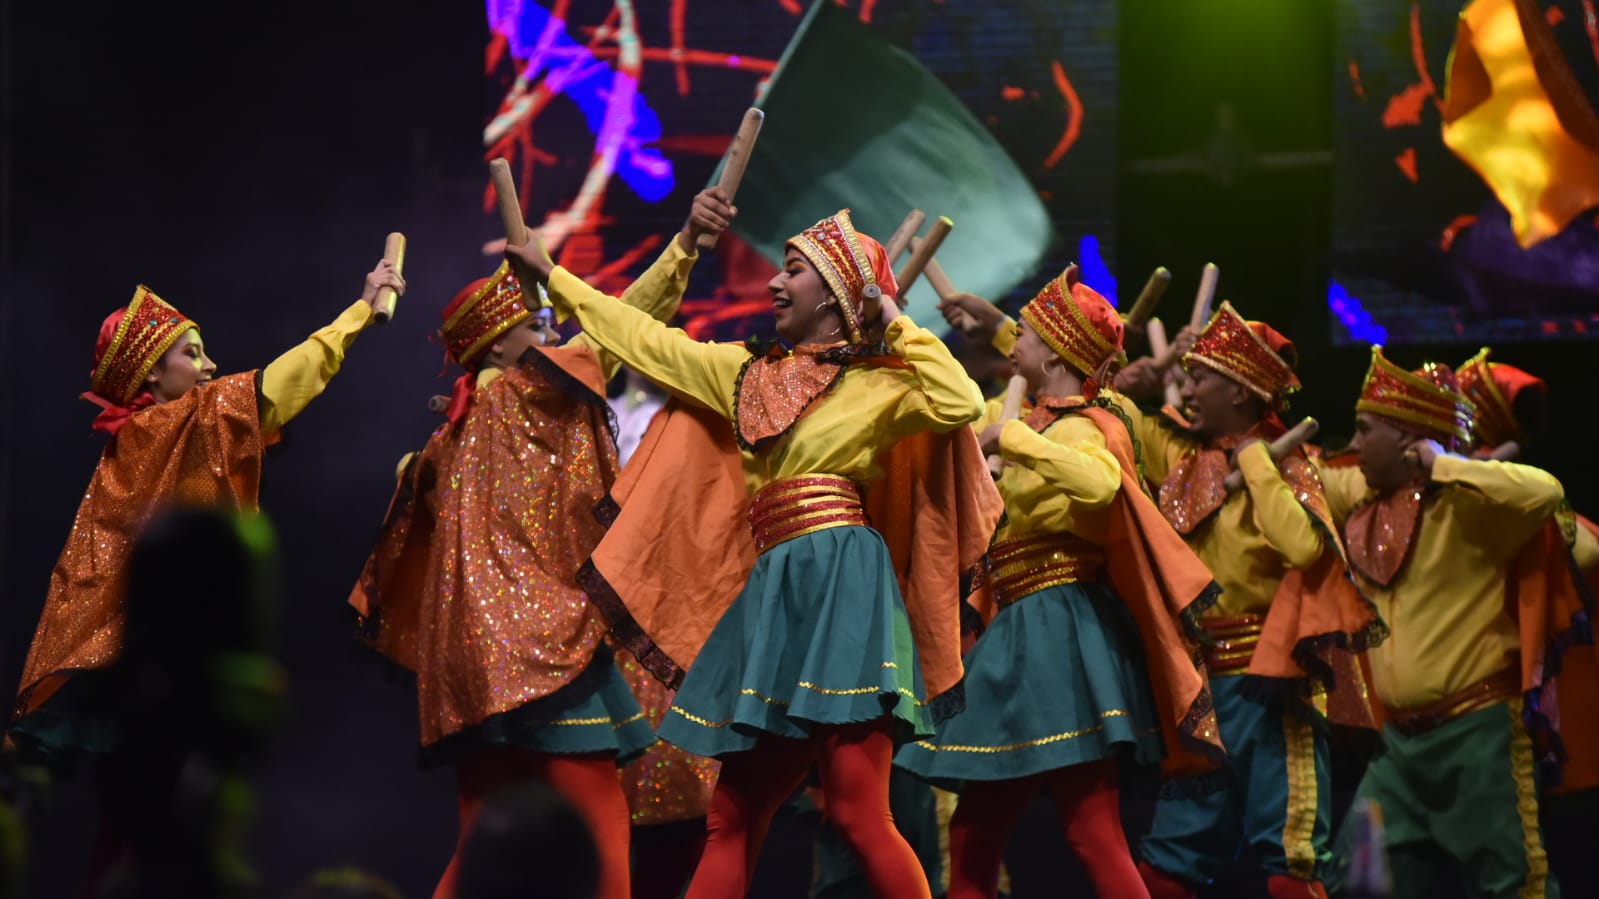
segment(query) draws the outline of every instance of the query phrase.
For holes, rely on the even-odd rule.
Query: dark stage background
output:
[[[255,856],[274,893],[322,866],[356,864],[384,874],[412,896],[427,896],[453,845],[455,812],[450,776],[415,768],[415,704],[354,645],[344,601],[390,491],[394,459],[424,440],[432,424],[421,403],[441,389],[442,350],[425,339],[454,290],[492,265],[480,248],[498,235],[483,203],[484,8],[474,2],[403,7],[360,0],[296,5],[238,4],[183,13],[158,5],[0,3],[0,294],[4,440],[0,440],[0,690],[15,685],[53,564],[101,444],[88,427],[94,408],[82,402],[96,327],[142,281],[203,323],[209,349],[225,371],[260,367],[351,302],[391,229],[410,236],[409,292],[393,324],[364,334],[331,389],[295,423],[287,450],[269,462],[262,504],[277,525],[289,589],[283,630],[295,715],[266,758],[258,780]],[[1112,267],[1130,292],[1160,263],[1176,274],[1160,313],[1170,322],[1184,319],[1204,261],[1221,265],[1221,291],[1248,316],[1268,319],[1300,343],[1306,389],[1294,411],[1318,416],[1332,445],[1347,433],[1368,350],[1332,347],[1325,301],[1332,202],[1334,4],[1239,4],[1200,0],[1184,4],[1122,4],[1104,42],[1120,56],[1114,127],[1120,165],[1061,169],[1115,200]],[[1590,378],[1580,343],[1497,346],[1496,356],[1550,378],[1555,432],[1533,448],[1532,458],[1562,476],[1578,510],[1599,508],[1586,458],[1597,427],[1580,405]],[[33,844],[33,897],[68,896],[93,828],[93,802],[84,778],[57,789]],[[1018,896],[1073,895],[1049,815],[1035,808],[1011,854]],[[802,820],[780,822],[756,895],[789,895],[808,870]],[[725,22],[796,20],[783,0],[728,0]],[[879,24],[957,1],[885,0],[873,5]],[[676,195],[684,201],[711,167],[711,158],[680,170]],[[1342,786],[1351,787],[1361,756],[1353,743],[1340,754]],[[1428,356],[1458,363],[1476,344],[1426,346]],[[714,296],[716,267],[705,265],[690,295]],[[715,121],[733,122],[749,96],[729,94]],[[1060,125],[1048,120],[1032,144],[1048,148]],[[173,590],[205,591],[174,571]],[[1221,885],[1213,895],[1247,895],[1239,885]],[[1400,350],[1401,363],[1420,363],[1420,350]],[[683,203],[658,222],[674,227]]]

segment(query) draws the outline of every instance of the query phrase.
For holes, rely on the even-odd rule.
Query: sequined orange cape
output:
[[[579,676],[598,652],[606,627],[572,577],[605,531],[594,512],[617,475],[617,455],[608,431],[603,375],[595,355],[585,347],[538,348],[475,392],[469,412],[458,424],[442,426],[408,467],[373,550],[349,600],[362,619],[367,641],[391,660],[416,673],[422,745],[427,746],[552,693]]]
[[[106,446],[80,505],[69,537],[51,576],[48,594],[25,665],[13,714],[18,717],[37,710],[75,671],[104,667],[115,660],[122,646],[126,565],[139,529],[158,505],[189,504],[248,510],[257,508],[264,447],[257,404],[258,371],[227,376],[193,389],[177,400],[150,406],[134,414]]]
[[[1508,576],[1507,611],[1519,624],[1521,650],[1520,659],[1525,720],[1553,793],[1568,793],[1599,786],[1599,662],[1592,636],[1593,595],[1582,582],[1569,548],[1579,524],[1568,510],[1551,519],[1521,550]]]
[[[702,818],[707,815],[720,769],[720,762],[716,759],[694,755],[664,740],[657,740],[643,755],[618,772],[634,826],[664,824]],[[669,689],[644,668],[630,652],[618,646],[613,649],[616,663],[651,727],[658,728],[675,697],[675,691]]]
[[[617,517],[579,577],[621,641],[655,676],[674,688],[695,659],[711,630],[745,585],[757,555],[746,517],[750,502],[731,425],[720,416],[694,405],[671,401],[656,418],[612,492]],[[866,507],[869,519],[888,545],[907,607],[928,696],[939,713],[956,704],[961,676],[960,616],[962,575],[983,557],[1004,508],[970,428],[944,434],[925,432],[901,440],[879,459],[886,477],[867,486]]]

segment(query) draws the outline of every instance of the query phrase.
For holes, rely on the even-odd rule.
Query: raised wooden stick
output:
[[[527,231],[516,188],[507,160],[497,157],[489,162],[490,177],[496,194],[497,208],[507,240],[512,246],[521,246],[527,242]]]
[[[927,278],[941,302],[946,302],[959,292],[935,258],[929,258],[924,269]],[[956,307],[954,326],[964,333],[971,333],[978,321],[963,309]],[[910,241],[913,252],[921,244],[922,238],[913,236]]]
[[[1319,424],[1315,419],[1307,417],[1276,439],[1269,443],[1268,452],[1274,462],[1280,460],[1315,436],[1319,429]],[[1242,472],[1236,469],[1227,475],[1224,481],[1224,487],[1227,492],[1231,493],[1243,488],[1244,482]]]
[[[528,231],[524,221],[519,198],[508,162],[503,158],[495,158],[489,162],[490,177],[496,194],[497,207],[508,244],[514,246],[522,246],[528,242]],[[526,308],[536,311],[543,305],[538,295],[536,285],[529,279],[518,279]]]
[[[1151,351],[1151,356],[1158,360],[1167,355],[1170,349],[1170,345],[1162,321],[1158,318],[1150,318],[1146,325],[1146,335]],[[1164,386],[1164,394],[1166,403],[1180,410],[1182,403],[1179,388],[1175,383],[1168,382]],[[1163,367],[1162,372],[1163,377],[1167,369]]]
[[[919,209],[912,209],[893,233],[885,247],[890,268],[898,264],[899,258],[910,246],[913,238],[920,231],[925,219],[925,213]]]
[[[953,221],[947,217],[940,216],[929,229],[927,236],[919,241],[912,241],[915,247],[910,258],[896,276],[899,289],[898,301],[902,307],[909,289],[934,255],[953,227]]]
[[[764,112],[752,107],[747,110],[729,149],[718,184],[726,193],[728,204],[732,204],[764,121]],[[697,240],[697,245],[701,250],[715,247],[718,237],[703,233]]]
[[[998,423],[1002,424],[1019,417],[1021,406],[1025,398],[1027,387],[1026,379],[1020,375],[1015,375],[1009,380],[1003,401],[1001,415]],[[991,476],[997,480],[1001,475],[1003,467],[1003,460],[1000,454],[988,455],[987,461]]]
[[[1196,335],[1205,327],[1211,316],[1211,308],[1219,273],[1218,267],[1212,263],[1207,263],[1203,269],[1200,285],[1196,295],[1190,324]]]
[[[1169,285],[1171,278],[1171,272],[1163,266],[1155,269],[1149,278],[1140,295],[1124,320],[1125,324],[1134,327],[1143,325],[1151,316],[1156,306]]]
[[[1507,441],[1500,444],[1491,451],[1488,458],[1493,461],[1499,461],[1503,462],[1512,461],[1520,457],[1522,449],[1517,441]]]
[[[402,274],[406,247],[406,238],[402,233],[394,232],[387,235],[383,259],[392,263],[396,274]],[[397,300],[397,291],[391,287],[384,287],[379,290],[373,306],[373,318],[380,324],[386,323],[392,318]]]

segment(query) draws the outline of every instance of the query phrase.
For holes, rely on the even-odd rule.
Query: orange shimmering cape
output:
[[[750,501],[731,424],[707,409],[673,400],[659,413],[612,492],[614,522],[578,578],[610,621],[617,636],[649,670],[669,686],[677,687],[718,620],[744,587],[757,555],[746,517]],[[940,713],[959,700],[953,691],[963,675],[960,640],[961,578],[985,553],[1004,508],[970,428],[961,428],[946,434],[924,432],[902,439],[879,458],[886,477],[867,486],[867,516],[889,548],[906,605],[929,699]]]
[[[589,666],[600,646],[606,628],[572,577],[605,530],[593,512],[614,481],[618,467],[604,395],[604,378],[595,355],[586,347],[538,348],[474,393],[470,411],[458,424],[441,426],[407,469],[373,550],[348,601],[362,617],[366,639],[380,652],[417,675],[422,744],[426,746],[559,690]]]
[[[1521,648],[1520,662],[1525,721],[1553,792],[1568,793],[1599,786],[1599,664],[1591,630],[1594,599],[1578,571],[1570,550],[1578,523],[1568,508],[1557,514],[1519,553],[1508,575],[1507,613],[1518,622]]]
[[[258,371],[227,376],[193,389],[177,400],[150,406],[135,413],[108,442],[79,507],[70,536],[51,575],[48,594],[25,665],[14,710],[17,717],[36,711],[75,671],[103,667],[114,661],[122,648],[126,565],[139,529],[157,507],[168,504],[199,505],[252,511],[257,508],[264,447],[257,404]]]

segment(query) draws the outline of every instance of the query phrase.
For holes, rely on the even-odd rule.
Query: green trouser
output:
[[[1244,675],[1216,676],[1210,682],[1221,736],[1228,753],[1225,788],[1187,797],[1158,800],[1150,831],[1139,845],[1139,855],[1153,867],[1195,885],[1211,883],[1234,863],[1243,844],[1251,846],[1266,874],[1291,876],[1305,881],[1319,880],[1330,861],[1330,754],[1326,722],[1318,713],[1298,700],[1269,701],[1248,693]]]
[[[1434,896],[1441,879],[1451,874],[1483,897],[1559,897],[1559,888],[1550,873],[1539,824],[1538,796],[1532,743],[1521,719],[1520,699],[1486,706],[1423,732],[1406,734],[1389,725],[1383,729],[1382,751],[1369,763],[1355,800],[1369,799],[1379,810],[1395,897]],[[1339,839],[1341,849],[1349,842],[1349,827]]]

